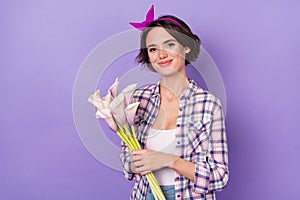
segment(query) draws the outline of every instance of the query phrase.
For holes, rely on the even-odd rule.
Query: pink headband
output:
[[[149,24],[154,21],[165,20],[171,21],[178,25],[179,26],[181,26],[181,24],[175,20],[171,18],[161,18],[154,20],[154,6],[153,4],[147,13],[146,16],[146,20],[140,23],[138,23],[130,22],[131,25],[136,28],[143,31],[147,26]]]

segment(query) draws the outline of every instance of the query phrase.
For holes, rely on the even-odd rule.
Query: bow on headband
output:
[[[147,27],[147,25],[153,21],[157,21],[155,20],[154,19],[154,5],[152,5],[148,12],[147,12],[145,21],[144,21],[140,23],[133,22],[129,22],[132,26],[142,31]],[[181,24],[175,20],[171,18],[160,18],[156,20],[166,20],[171,21],[175,23],[179,26],[181,26]]]

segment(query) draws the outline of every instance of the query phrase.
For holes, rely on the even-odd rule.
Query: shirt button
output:
[[[175,126],[180,127],[180,125],[178,124]]]
[[[177,144],[180,144],[180,141],[177,141]]]
[[[177,195],[178,199],[180,196],[181,195]]]
[[[176,177],[176,181],[180,180],[179,179],[179,177]]]

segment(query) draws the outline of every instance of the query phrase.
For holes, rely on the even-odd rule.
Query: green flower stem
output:
[[[136,134],[135,130],[134,125],[131,125],[130,127],[134,137],[137,137]]]
[[[118,135],[124,143],[128,146],[130,150],[134,150],[141,149],[141,147],[137,139],[136,134],[134,130],[134,128],[135,127],[131,126],[132,135],[127,125],[124,125],[124,131],[123,129],[120,125],[121,124],[117,123],[118,130],[117,133]],[[155,200],[166,200],[164,195],[153,173],[154,172],[151,172],[145,175],[149,183],[153,193]]]
[[[150,173],[146,174],[146,177],[149,182],[151,190],[152,190],[153,195],[155,199],[156,200],[161,200],[161,198],[157,191],[157,187],[154,181],[150,175]]]
[[[153,194],[154,194],[159,197],[157,198],[160,200],[165,200],[165,198],[161,189],[153,173],[152,172],[147,174],[146,173],[146,178],[147,178],[150,184],[151,189],[152,188]],[[141,147],[137,139],[134,129],[134,127],[131,127],[133,134],[134,138],[132,139],[134,139],[134,143],[135,143],[137,147],[138,145],[138,149],[141,149]],[[151,185],[152,183],[152,186]]]
[[[118,135],[127,146],[131,149],[133,149],[133,147],[131,143],[121,127],[117,122],[118,129],[117,133]]]
[[[148,177],[148,181],[149,179],[151,183],[152,181],[154,192],[159,197],[157,198],[161,200],[165,199],[165,198],[161,189],[152,171],[151,173],[149,173]]]
[[[141,147],[137,139],[136,132],[135,134],[135,129],[133,125],[131,125],[131,129],[132,131],[133,137],[139,149],[141,149]]]
[[[125,138],[124,135],[119,131],[116,132],[123,142],[131,149],[132,149],[131,143],[128,141],[128,137],[127,139],[125,135]]]
[[[165,197],[155,177],[153,173],[154,172],[149,172],[151,173],[146,174],[146,178],[150,181],[148,182],[151,183],[151,181],[153,186],[151,188],[153,192],[153,193],[157,195],[159,200],[165,200]],[[151,187],[151,184],[150,185]]]
[[[134,139],[131,134],[127,124],[125,124],[124,127],[124,129],[128,138],[129,138],[129,140],[134,147],[134,149],[141,149],[139,147],[134,140]]]

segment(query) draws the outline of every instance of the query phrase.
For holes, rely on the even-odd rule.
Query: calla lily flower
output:
[[[88,98],[88,102],[92,103],[97,109],[96,115],[95,115],[97,119],[102,118],[105,122],[114,132],[117,131],[117,126],[114,120],[110,109],[109,106],[110,105],[112,101],[112,97],[110,92],[108,92],[106,96],[103,98],[101,98],[99,89],[97,91]]]
[[[113,99],[113,97],[109,91],[106,96],[102,98],[102,102],[104,106],[104,108],[108,108],[110,105]]]
[[[118,76],[115,80],[115,81],[110,87],[108,91],[111,93],[112,98],[115,98],[117,96],[119,81],[119,79]]]
[[[128,105],[127,106],[125,109],[125,113],[127,121],[129,124],[130,125],[134,125],[134,119],[136,112],[137,109],[140,103],[141,102],[135,102],[133,103],[132,103]]]
[[[106,96],[103,98],[101,98],[100,93],[100,91],[99,90],[95,90],[97,91],[93,94],[89,96],[88,101],[89,102],[94,105],[97,109],[97,110],[101,110],[105,108],[108,108],[112,101],[112,97],[109,91]]]
[[[123,93],[121,93],[115,98],[114,98],[110,106],[110,108],[112,112],[113,116],[121,126],[124,126],[126,123],[126,118],[124,108],[125,106],[124,97]]]
[[[129,105],[130,103],[130,101],[131,97],[135,90],[137,86],[137,84],[132,84],[130,85],[129,85],[125,88],[122,90],[123,96],[124,94],[125,101],[125,105]]]
[[[110,109],[108,108],[104,108],[106,109],[98,110],[97,110],[96,114],[96,118],[98,119],[100,118],[104,120],[104,121],[109,127],[112,131],[116,132],[118,130],[117,125],[114,119]]]
[[[104,105],[102,100],[100,96],[100,92],[99,90],[95,90],[97,91],[93,94],[89,96],[88,101],[89,102],[95,106],[95,107],[100,108],[104,108]]]

